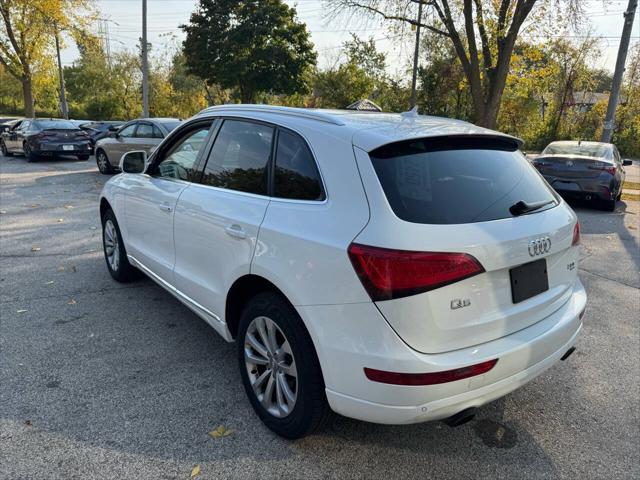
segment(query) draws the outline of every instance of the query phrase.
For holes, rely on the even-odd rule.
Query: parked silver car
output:
[[[173,118],[148,118],[133,120],[121,126],[112,136],[101,139],[96,143],[95,150],[96,162],[101,173],[106,174],[112,173],[119,168],[119,163],[123,154],[133,150],[143,150],[149,153],[174,129],[180,124],[181,120]]]

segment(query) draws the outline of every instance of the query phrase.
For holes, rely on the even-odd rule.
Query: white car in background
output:
[[[145,152],[129,152],[120,159],[123,173],[107,181],[101,197],[104,251],[109,271],[117,281],[128,281],[140,269],[210,324],[228,341],[236,341],[243,384],[255,411],[270,429],[287,438],[297,438],[316,430],[330,410],[372,423],[405,424],[445,418],[452,426],[473,418],[474,409],[519,387],[571,353],[582,325],[587,296],[577,274],[580,233],[575,213],[550,188],[520,152],[518,139],[458,121],[417,115],[298,109],[267,106],[236,105],[208,108],[175,129],[147,159]]]

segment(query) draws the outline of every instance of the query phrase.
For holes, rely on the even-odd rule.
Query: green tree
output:
[[[11,75],[21,83],[25,116],[30,117],[34,116],[34,69],[48,56],[53,58],[53,38],[59,31],[68,30],[78,35],[91,20],[90,10],[91,0],[0,0],[0,15],[2,19],[0,31],[0,62]]]
[[[191,16],[189,24],[180,26],[186,34],[183,48],[188,70],[211,84],[218,84],[224,88],[238,88],[242,103],[252,103],[260,91],[278,94],[288,94],[309,91],[310,71],[316,61],[316,56],[305,25],[297,20],[295,9],[288,6],[281,0],[249,0],[240,2],[233,0],[201,0],[197,9]]]
[[[369,97],[374,89],[375,83],[373,79],[361,68],[352,62],[347,62],[334,69],[318,72],[314,85],[314,93],[319,97],[317,102],[319,107],[328,108],[344,108],[355,101]]]
[[[490,1],[474,0],[329,0],[335,13],[353,12],[397,22],[401,25],[420,25],[453,46],[469,86],[474,122],[489,128],[495,128],[512,54],[521,29],[526,20],[534,24],[553,10],[557,16],[567,12],[571,20],[580,14],[580,3],[575,0],[501,0]],[[422,22],[417,21],[417,6],[422,3],[425,11]]]

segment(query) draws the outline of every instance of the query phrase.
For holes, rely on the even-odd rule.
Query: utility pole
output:
[[[68,112],[68,108],[66,100],[65,87],[63,68],[62,66],[58,31],[57,24],[54,24],[55,32],[55,42],[57,54],[58,67],[59,77],[60,103],[60,107],[63,118],[68,119],[69,117]]]
[[[602,142],[609,143],[611,139],[614,128],[615,120],[615,113],[618,102],[629,44],[633,25],[634,18],[638,3],[637,0],[629,0],[627,8],[624,14],[624,22],[620,46],[619,47],[608,105],[601,140]]]
[[[143,111],[143,117],[145,118],[149,117],[149,102],[148,95],[149,97],[148,74],[148,54],[147,31],[147,0],[142,0],[142,44],[141,48],[142,60],[142,89]]]
[[[412,78],[411,96],[410,103],[410,108],[413,109],[416,104],[416,96],[417,74],[419,54],[420,35],[422,14],[422,1],[420,0],[418,4],[418,13],[416,29],[416,35],[414,55]]]

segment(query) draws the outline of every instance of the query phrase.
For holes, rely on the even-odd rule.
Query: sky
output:
[[[409,35],[399,39],[397,33],[390,33],[388,28],[372,21],[365,23],[345,18],[333,19],[328,18],[322,0],[284,0],[290,5],[296,7],[299,20],[306,23],[317,51],[319,67],[326,68],[336,63],[342,44],[349,39],[351,31],[363,39],[374,38],[379,50],[386,53],[389,73],[401,74],[410,63],[413,53],[413,42]],[[95,29],[96,33],[108,31],[109,46],[112,52],[123,50],[135,51],[141,32],[142,0],[96,0],[102,22]],[[148,39],[156,55],[161,55],[172,48],[177,48],[185,36],[177,26],[187,22],[198,0],[148,0]],[[594,66],[614,70],[623,22],[622,14],[629,0],[582,0],[587,14],[587,20],[592,28],[593,36],[600,37],[601,56],[594,60]],[[72,42],[67,40],[62,55],[63,64],[70,66],[79,54]],[[636,12],[631,42],[640,41],[640,12]],[[421,52],[422,57],[429,52]]]

